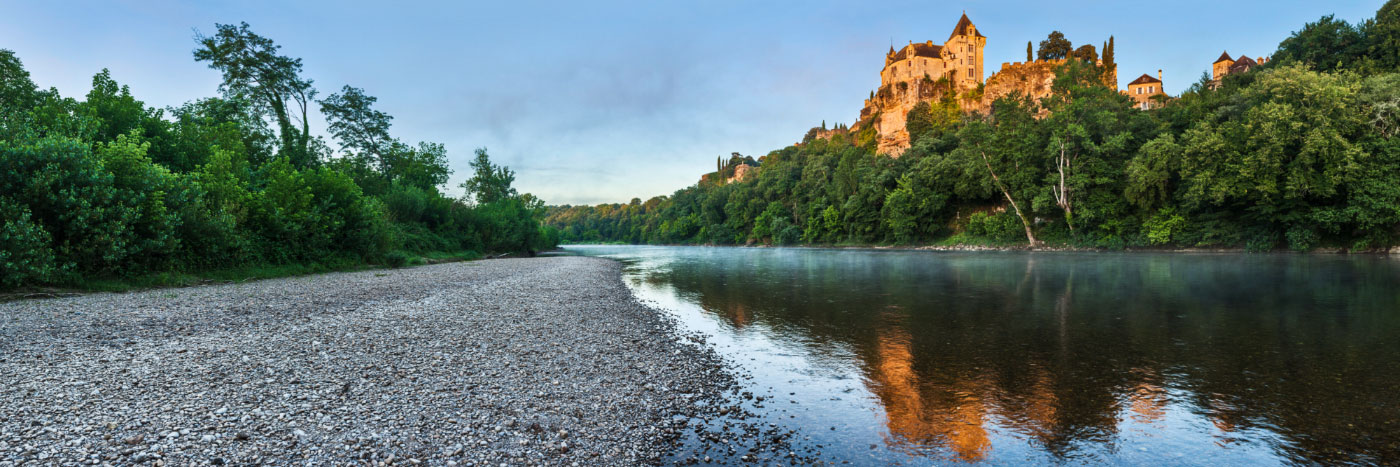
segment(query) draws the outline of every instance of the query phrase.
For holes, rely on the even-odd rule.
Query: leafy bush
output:
[[[57,271],[68,273],[99,272],[115,269],[132,254],[134,234],[131,225],[137,216],[137,208],[121,198],[113,184],[113,175],[105,170],[100,159],[92,155],[91,146],[76,140],[56,137],[42,139],[30,144],[18,144],[0,141],[0,192],[8,195],[14,204],[27,207],[31,222],[49,233]]]
[[[46,281],[54,272],[54,261],[53,252],[49,247],[50,237],[42,227],[32,222],[30,213],[26,208],[0,195],[0,289],[17,286],[25,283]]]
[[[1178,231],[1186,225],[1185,219],[1170,208],[1159,211],[1155,216],[1148,219],[1143,226],[1148,243],[1152,245],[1161,245],[1169,243],[1172,239],[1174,231]]]
[[[394,184],[382,198],[387,208],[391,219],[396,222],[423,222],[425,213],[429,208],[430,198],[428,192],[418,187]]]
[[[732,228],[725,224],[713,224],[706,229],[707,236],[710,243],[716,245],[731,245],[735,243],[736,232]]]
[[[1296,226],[1289,229],[1285,235],[1290,249],[1301,252],[1310,250],[1319,244],[1320,236],[1316,231],[1310,228],[1300,226]]]
[[[775,242],[776,244],[785,246],[799,244],[802,234],[802,230],[796,226],[789,225],[781,230],[775,237]]]
[[[413,258],[412,255],[400,250],[396,250],[390,252],[385,255],[385,265],[395,268],[400,268],[408,265]]]

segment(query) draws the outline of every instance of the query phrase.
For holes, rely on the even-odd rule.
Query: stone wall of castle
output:
[[[881,70],[881,80],[882,86],[889,85],[899,82],[907,82],[918,81],[926,77],[936,80],[944,76],[950,70],[945,66],[946,61],[942,59],[918,56],[893,63]]]

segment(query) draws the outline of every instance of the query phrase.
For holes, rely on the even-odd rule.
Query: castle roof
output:
[[[1229,55],[1227,51],[1226,52],[1222,52],[1222,55],[1214,62],[1212,63],[1218,63],[1224,61],[1233,61],[1233,60]]]
[[[972,23],[964,12],[949,38],[951,40],[953,37],[961,35],[968,35],[968,29],[974,25]],[[975,32],[975,37],[985,37],[979,32]]]
[[[1252,59],[1246,56],[1240,56],[1229,68],[1229,73],[1237,73],[1247,71],[1251,68],[1258,66],[1258,63]]]
[[[1144,74],[1128,84],[1128,86],[1147,84],[1156,83],[1161,83],[1161,80],[1153,77],[1147,74]]]
[[[914,57],[924,57],[939,58],[943,47],[939,45],[934,45],[927,43],[913,43],[895,53],[890,60],[892,62]]]

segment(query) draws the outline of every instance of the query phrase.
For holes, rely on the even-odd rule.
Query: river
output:
[[[569,246],[568,251],[624,261],[624,280],[636,295],[672,313],[686,331],[702,333],[725,358],[752,377],[743,383],[767,402],[750,404],[766,422],[797,432],[794,443],[836,463],[917,465],[958,463],[1017,464],[1085,463],[1195,465],[1317,463],[1400,464],[1400,261],[1390,257],[1264,254],[953,252],[787,248]]]

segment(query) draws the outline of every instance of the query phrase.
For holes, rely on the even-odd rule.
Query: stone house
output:
[[[1134,102],[1134,107],[1141,110],[1149,110],[1161,107],[1161,100],[1153,97],[1166,95],[1162,88],[1161,70],[1159,70],[1157,79],[1147,74],[1144,74],[1128,84],[1125,92]]]

